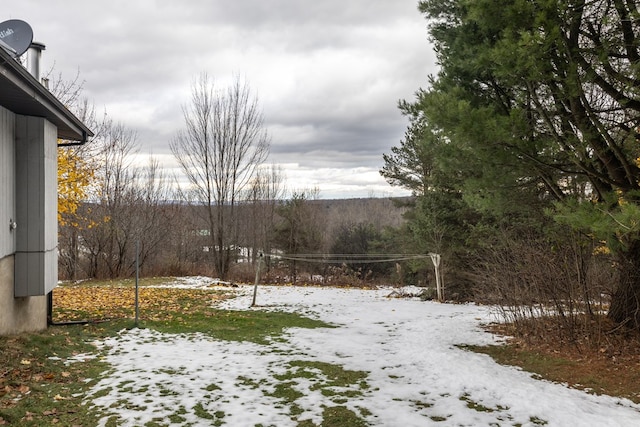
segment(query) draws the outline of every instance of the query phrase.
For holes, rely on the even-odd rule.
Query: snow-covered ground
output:
[[[515,368],[498,365],[487,356],[459,349],[458,344],[496,344],[497,338],[481,330],[480,324],[493,320],[489,308],[470,305],[454,305],[389,298],[390,289],[368,290],[305,287],[259,287],[257,309],[294,311],[339,326],[335,328],[304,329],[292,328],[286,332],[284,339],[273,340],[269,345],[215,340],[203,335],[169,335],[143,329],[124,331],[117,337],[103,343],[109,351],[105,359],[114,367],[93,389],[87,401],[120,414],[128,426],[139,426],[151,421],[172,425],[291,426],[308,419],[319,425],[324,407],[344,405],[374,426],[591,426],[640,426],[640,407],[627,400],[589,394],[560,385],[535,379],[529,374]],[[367,371],[366,386],[355,384],[341,390],[336,386],[336,395],[327,396],[315,385],[321,375],[294,377],[292,387],[301,393],[295,404],[301,413],[296,421],[292,420],[291,408],[274,395],[282,374],[294,372],[297,361],[325,362],[342,366],[346,370]],[[239,297],[220,303],[223,309],[248,310],[253,287],[234,288]]]

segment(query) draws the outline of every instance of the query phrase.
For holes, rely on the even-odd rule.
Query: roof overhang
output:
[[[82,143],[86,142],[88,137],[93,136],[93,132],[72,113],[47,89],[39,82],[20,64],[9,55],[4,49],[0,48],[0,105],[17,114],[28,116],[42,117],[56,125],[59,139],[78,141]]]

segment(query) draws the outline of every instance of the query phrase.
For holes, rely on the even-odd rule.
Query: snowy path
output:
[[[492,320],[486,308],[468,305],[452,305],[388,298],[389,290],[368,290],[320,288],[260,287],[257,304],[280,310],[294,311],[340,326],[336,328],[292,329],[285,334],[286,340],[276,340],[268,346],[213,340],[207,337],[163,335],[149,330],[132,330],[106,342],[109,349],[107,360],[115,369],[94,387],[93,404],[116,411],[134,427],[152,420],[172,425],[295,426],[289,406],[283,405],[275,395],[278,376],[291,371],[292,361],[317,361],[340,365],[346,370],[367,371],[367,388],[337,391],[351,397],[340,402],[376,426],[573,426],[640,426],[640,406],[626,400],[592,395],[556,384],[533,379],[531,375],[515,368],[498,365],[487,356],[458,349],[457,344],[487,344],[495,342],[494,337],[479,328],[479,324]],[[337,406],[335,399],[322,395],[311,379],[299,377],[295,387],[302,395],[295,403],[302,411],[299,421],[309,419],[319,426],[324,406]],[[245,309],[249,306],[251,287],[239,288],[242,296],[222,303],[228,309]]]

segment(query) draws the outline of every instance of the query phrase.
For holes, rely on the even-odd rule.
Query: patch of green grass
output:
[[[304,413],[304,410],[298,405],[294,403],[290,405],[290,415],[294,418]]]
[[[207,334],[216,339],[235,341],[247,341],[262,344],[268,344],[271,338],[279,336],[287,328],[295,327],[302,328],[332,327],[329,324],[292,313],[255,311],[233,311],[212,309],[187,313],[183,313],[178,317],[172,317],[166,320],[148,321],[141,322],[141,326],[151,328],[166,333],[194,333],[199,332]]]
[[[296,383],[292,381],[279,381],[275,386],[275,390],[267,395],[274,397],[286,402],[291,403],[300,398],[304,396],[304,394],[294,388]]]
[[[520,350],[508,345],[500,345],[478,346],[466,345],[460,347],[477,353],[487,354],[500,363],[511,365],[518,365],[531,372],[537,373],[543,377],[547,378],[555,372],[574,368],[577,364],[570,360],[565,359],[561,357],[555,357],[533,351]]]
[[[121,399],[111,404],[112,409],[113,408],[123,408],[128,410],[141,411],[145,411],[147,408],[147,406],[143,406],[134,404],[128,400]]]
[[[536,425],[547,425],[548,423],[547,421],[537,417],[533,416],[534,417],[530,417],[530,422]]]
[[[202,405],[201,403],[198,403],[193,407],[195,415],[202,419],[211,420],[213,426],[220,426],[224,424],[223,420],[226,414],[222,411],[216,411],[212,413],[207,411]]]
[[[198,403],[193,407],[195,415],[201,418],[206,419],[211,419],[211,420],[215,418],[215,416],[204,409],[204,408],[201,403]]]
[[[306,361],[299,360],[288,363],[293,368],[297,368],[294,372],[294,376],[304,378],[309,378],[318,377],[318,372],[326,378],[326,382],[313,386],[313,389],[332,387],[345,387],[357,385],[359,389],[368,389],[368,385],[365,380],[369,374],[365,371],[346,370],[339,365],[316,361]]]
[[[494,408],[485,406],[476,401],[472,400],[469,394],[465,393],[459,399],[462,401],[467,402],[467,408],[475,410],[478,412],[490,412],[488,413],[499,411],[506,411],[510,408],[504,406],[498,405]]]
[[[415,400],[411,402],[417,407],[423,409],[425,409],[433,407],[433,404],[428,402],[424,402]]]
[[[178,424],[183,423],[188,420],[187,419],[181,415],[177,413],[175,414],[173,414],[169,415],[169,421],[171,421],[171,424]]]
[[[178,375],[181,371],[177,369],[169,368],[161,368],[154,372],[154,373],[172,375]]]
[[[104,388],[99,390],[95,392],[92,396],[92,397],[96,398],[103,397],[109,394],[112,390],[112,388],[110,387],[106,387]]]
[[[312,380],[311,391],[319,390],[322,395],[330,397],[335,406],[327,407],[323,412],[323,422],[320,426],[353,426],[366,425],[363,418],[372,414],[362,407],[359,415],[343,406],[350,398],[361,396],[369,387],[365,380],[368,375],[365,371],[346,370],[342,366],[323,362],[313,361],[294,360],[289,363],[287,372],[273,376],[278,382],[273,393],[264,393],[277,398],[285,405],[289,407],[293,421],[304,412],[295,401],[304,396],[302,392],[296,389],[297,379]],[[308,420],[298,421],[298,427],[315,426],[312,422]]]
[[[238,385],[248,387],[252,389],[258,389],[263,385],[265,384],[266,380],[262,379],[259,381],[243,376],[239,376],[237,379],[238,381]]]
[[[180,393],[174,390],[171,390],[165,387],[161,384],[157,384],[159,389],[159,395],[160,397],[167,396],[176,396]]]
[[[467,407],[474,410],[478,412],[492,412],[496,411],[493,408],[487,407],[471,399],[469,395],[467,394],[463,394],[459,399],[467,403]]]
[[[365,427],[369,425],[366,422],[354,412],[344,406],[335,406],[331,407],[325,408],[323,412],[323,420],[320,427]]]
[[[367,408],[361,407],[358,408],[358,409],[361,415],[365,417],[367,417],[373,415],[371,411],[370,412]]]
[[[220,389],[222,388],[217,385],[212,383],[204,388],[207,391],[211,391],[222,390]]]

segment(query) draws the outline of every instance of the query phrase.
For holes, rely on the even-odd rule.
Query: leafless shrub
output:
[[[575,344],[583,340],[599,340],[603,334],[603,314],[608,304],[611,286],[615,281],[615,273],[606,254],[597,254],[593,242],[581,236],[572,235],[571,238],[551,240],[536,237],[514,238],[504,238],[501,245],[486,250],[478,261],[475,270],[481,282],[476,294],[485,302],[495,304],[499,315],[504,321],[513,325],[515,332],[523,337],[545,335],[550,323],[562,340]]]

